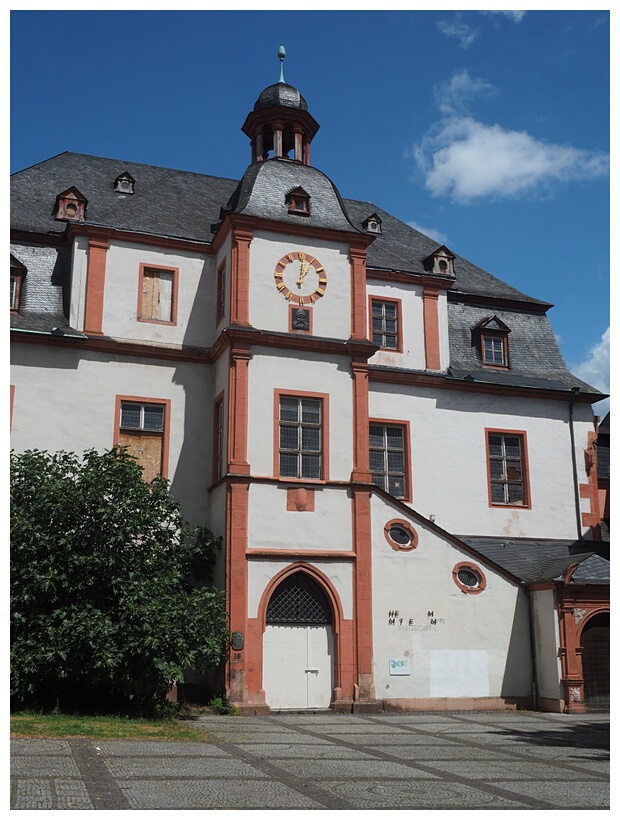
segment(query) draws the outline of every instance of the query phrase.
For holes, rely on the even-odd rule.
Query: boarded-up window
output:
[[[150,481],[162,473],[163,461],[165,419],[165,406],[161,404],[155,404],[121,401],[120,427],[118,439],[118,444],[127,448],[130,454],[134,456],[143,469],[143,477],[145,481]]]
[[[174,322],[174,271],[145,267],[142,272],[141,289],[140,319],[168,322]]]

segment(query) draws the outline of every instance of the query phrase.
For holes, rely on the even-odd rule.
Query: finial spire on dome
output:
[[[278,50],[278,57],[280,61],[280,74],[279,83],[285,83],[283,71],[283,62],[286,56],[286,52],[284,47],[281,43]]]

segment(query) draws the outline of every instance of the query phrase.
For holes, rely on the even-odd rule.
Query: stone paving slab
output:
[[[143,810],[170,809],[318,809],[325,808],[319,803],[278,782],[264,781],[236,781],[233,787],[230,781],[200,780],[179,783],[174,781],[158,782],[148,780],[121,783],[121,787],[127,798],[130,808]]]
[[[283,714],[245,718],[208,716],[197,721],[207,732],[206,742],[109,741],[12,739],[11,808],[31,810],[82,809],[189,810],[329,810],[434,809],[457,810],[600,810],[609,808],[609,715],[566,716],[516,712],[377,715]]]

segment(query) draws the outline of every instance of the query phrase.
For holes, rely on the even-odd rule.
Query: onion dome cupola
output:
[[[280,45],[278,52],[280,63],[280,77],[279,81],[263,90],[242,127],[242,131],[250,138],[252,149],[252,162],[261,162],[268,159],[281,159],[299,162],[305,165],[310,165],[310,143],[320,126],[309,113],[307,103],[298,90],[284,81],[283,62],[286,55],[284,46]]]

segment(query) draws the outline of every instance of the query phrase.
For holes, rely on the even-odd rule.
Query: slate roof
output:
[[[503,539],[468,536],[457,536],[482,555],[505,569],[526,583],[532,583],[556,580],[562,580],[566,571],[576,563],[580,564],[572,577],[572,584],[610,584],[610,569],[609,560],[597,553],[608,549],[608,545],[603,545],[598,542],[537,539]]]
[[[67,224],[54,219],[52,212],[57,195],[74,185],[88,201],[86,216],[88,224],[135,232],[211,243],[215,233],[212,227],[219,222],[221,209],[227,206],[238,212],[255,214],[298,224],[305,217],[291,216],[281,202],[273,202],[267,189],[267,180],[289,190],[300,185],[311,194],[311,209],[316,215],[316,224],[338,230],[363,230],[363,221],[375,212],[382,221],[382,233],[375,236],[367,252],[367,268],[426,274],[422,262],[442,244],[426,236],[372,203],[342,198],[331,181],[317,169],[285,160],[270,160],[250,166],[241,181],[70,152],[65,152],[11,176],[11,226],[14,230],[61,235]],[[550,304],[524,294],[456,254],[454,292],[521,301],[544,310]],[[114,179],[127,170],[135,180],[135,194],[120,194],[113,190]],[[261,212],[258,195],[265,197]],[[258,186],[253,200],[253,184]]]
[[[92,225],[139,233],[211,243],[223,216],[229,211],[292,225],[369,235],[362,223],[374,213],[381,221],[381,234],[374,234],[367,251],[367,271],[370,279],[374,270],[430,275],[423,263],[441,245],[370,202],[342,198],[331,180],[318,169],[285,159],[250,164],[241,181],[70,152],[65,152],[11,176],[11,225],[14,230],[60,237],[68,224],[55,219],[52,212],[59,193],[75,186],[87,200],[86,223]],[[575,386],[588,395],[604,396],[568,372],[545,313],[551,304],[526,295],[456,254],[454,261],[455,280],[448,294],[451,363],[449,379],[551,390],[567,390]],[[472,343],[472,328],[494,314],[509,327],[510,371],[500,371],[482,367],[479,347]],[[37,308],[26,292],[24,302],[26,311],[13,319],[14,325],[26,328],[39,320],[25,318],[25,312],[55,313],[59,321],[58,296],[50,293],[50,303]],[[289,215],[285,195],[300,186],[310,195],[310,216]],[[114,182],[125,171],[135,179],[134,195],[114,192]],[[490,299],[501,300],[502,308],[480,306]],[[68,316],[66,288],[62,298]]]

